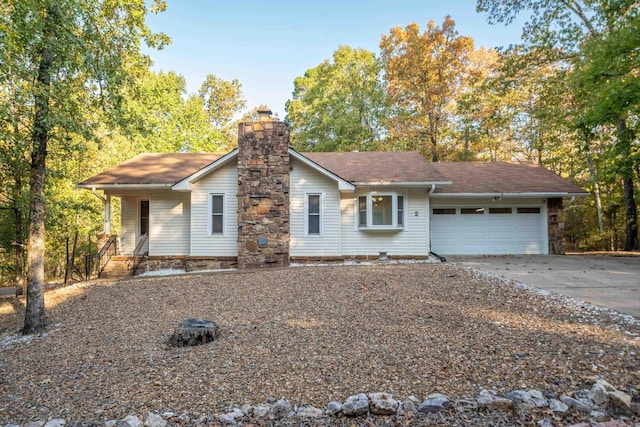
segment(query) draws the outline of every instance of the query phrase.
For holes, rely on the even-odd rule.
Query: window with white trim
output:
[[[306,235],[321,235],[321,205],[322,199],[321,194],[307,194],[307,213],[306,217],[307,221],[306,227],[307,231]]]
[[[358,224],[359,228],[374,229],[388,229],[403,228],[405,223],[405,200],[404,196],[393,193],[369,193],[369,194],[358,197]]]
[[[224,194],[209,194],[210,200],[210,221],[209,234],[214,235],[223,234],[224,230]]]

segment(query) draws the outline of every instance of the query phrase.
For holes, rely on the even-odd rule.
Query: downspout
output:
[[[576,196],[572,196],[570,200],[564,205],[563,206],[563,210],[567,209],[569,206],[573,204],[576,199]]]
[[[426,213],[429,224],[428,236],[429,240],[429,255],[433,255],[434,256],[442,262],[446,262],[446,258],[431,251],[431,227],[430,212],[428,208]],[[431,184],[431,188],[427,193],[427,198],[429,198],[429,195],[433,193],[435,190],[435,184]],[[428,205],[430,209],[430,201]]]

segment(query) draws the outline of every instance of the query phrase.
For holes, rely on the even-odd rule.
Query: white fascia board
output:
[[[290,156],[295,158],[313,169],[330,178],[338,182],[338,187],[339,191],[354,191],[356,187],[355,185],[343,179],[326,169],[314,162],[304,156],[293,149],[289,147],[288,151]]]
[[[450,181],[426,181],[424,182],[356,182],[356,186],[367,187],[385,186],[396,187],[427,187],[443,185],[450,185],[453,183]]]
[[[217,169],[232,159],[237,155],[238,150],[237,148],[216,160],[210,164],[199,170],[193,174],[173,185],[172,188],[175,191],[191,191],[191,183],[198,181],[200,179],[209,173]]]
[[[589,195],[589,193],[580,193],[558,192],[539,192],[517,193],[510,193],[493,192],[489,193],[431,193],[430,198],[480,198],[491,197],[514,198],[560,197],[585,197]]]

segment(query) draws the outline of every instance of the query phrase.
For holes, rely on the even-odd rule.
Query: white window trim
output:
[[[356,229],[364,231],[371,230],[392,230],[403,231],[407,229],[407,223],[408,219],[407,214],[408,198],[405,192],[371,191],[362,194],[358,194],[355,198],[355,219]],[[372,197],[375,196],[392,196],[392,224],[388,225],[373,225],[373,212]],[[366,197],[366,206],[367,222],[366,226],[361,226],[359,219],[359,197]],[[397,206],[398,196],[403,197],[403,225],[399,226],[397,221],[398,205]]]
[[[305,237],[323,237],[323,226],[324,208],[323,210],[324,202],[324,192],[304,192],[304,233]],[[309,196],[313,195],[319,196],[319,234],[309,234]]]
[[[207,236],[211,237],[226,236],[227,232],[226,228],[227,208],[227,196],[226,192],[207,192]],[[223,209],[222,216],[222,233],[213,233],[212,230],[212,196],[222,196]]]

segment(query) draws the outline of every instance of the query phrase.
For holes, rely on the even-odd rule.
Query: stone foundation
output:
[[[549,255],[565,255],[564,231],[563,210],[563,198],[549,198],[547,202],[548,222]]]
[[[239,128],[238,153],[237,164],[238,170],[238,269],[282,266],[289,265],[290,224],[289,219],[289,128],[284,122],[262,121],[254,123],[240,123]]]
[[[209,270],[225,270],[237,268],[237,257],[199,257],[173,256],[160,257],[162,256],[152,256],[144,260],[138,268],[136,272],[137,275],[147,272],[163,270],[183,270],[187,272]]]

